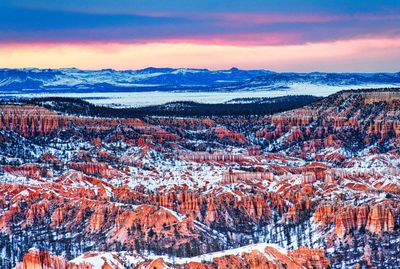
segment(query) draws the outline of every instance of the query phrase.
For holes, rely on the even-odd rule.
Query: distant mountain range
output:
[[[45,69],[27,68],[25,69],[0,69],[0,90],[4,93],[22,93],[63,92],[67,90],[73,92],[112,91],[174,91],[178,90],[191,91],[197,91],[204,90],[208,91],[227,90],[252,90],[256,89],[273,90],[287,89],[294,85],[303,84],[307,85],[336,86],[363,86],[367,85],[386,86],[400,86],[400,73],[322,73],[318,72],[308,73],[279,73],[267,70],[241,70],[234,68],[227,70],[188,69],[158,68],[149,68],[138,70],[119,71],[108,69],[94,71],[71,68],[65,69]]]

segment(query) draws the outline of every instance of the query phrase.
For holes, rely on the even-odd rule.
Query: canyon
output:
[[[62,113],[57,110],[57,103],[50,103],[54,109],[13,101],[0,103],[0,229],[1,269],[41,269],[208,268],[396,268],[400,262],[400,103],[400,93],[394,89],[344,90],[300,108],[267,115],[208,116],[145,116],[140,118],[106,117]]]

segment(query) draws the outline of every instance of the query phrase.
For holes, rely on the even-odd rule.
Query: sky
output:
[[[233,66],[244,69],[266,69],[280,71],[375,72],[379,71],[392,72],[400,71],[400,0],[368,0],[358,1],[336,0],[199,0],[73,0],[0,0],[0,67],[11,68],[31,67],[46,68],[56,68],[75,67],[83,69],[96,69],[111,68],[119,70],[152,67],[178,67],[220,69],[228,69]]]

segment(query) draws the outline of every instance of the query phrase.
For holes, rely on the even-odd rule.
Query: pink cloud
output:
[[[104,68],[127,69],[136,69],[150,66],[169,67],[191,67],[217,69],[228,68],[235,66],[248,69],[259,68],[266,68],[281,71],[399,71],[400,53],[400,38],[384,38],[376,37],[334,41],[330,42],[301,44],[297,45],[253,46],[233,46],[222,43],[217,45],[182,43],[158,43],[138,44],[116,43],[74,43],[62,44],[58,43],[12,44],[0,44],[1,67],[36,67],[47,68],[76,67],[84,69],[99,69]]]
[[[151,37],[130,39],[103,41],[90,41],[75,39],[66,41],[54,40],[48,40],[44,41],[40,40],[34,41],[6,41],[0,42],[0,46],[4,46],[12,44],[29,47],[32,46],[38,46],[43,47],[50,46],[53,44],[72,44],[86,46],[90,46],[94,44],[103,44],[106,46],[111,43],[128,44],[170,43],[172,44],[181,43],[207,45],[221,45],[244,46],[267,45],[278,45],[300,43],[302,42],[301,33],[239,33],[237,34],[212,34],[194,35],[187,37],[186,36],[180,37]]]
[[[172,43],[179,43],[200,44],[205,45],[246,46],[269,45],[278,45],[296,43],[301,41],[301,35],[296,33],[271,33],[257,34],[251,33],[253,34],[224,34],[216,35],[196,36],[188,38],[172,38],[164,39],[163,42]]]

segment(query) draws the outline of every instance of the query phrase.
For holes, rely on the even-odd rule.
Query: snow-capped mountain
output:
[[[0,89],[4,91],[17,91],[24,90],[45,91],[49,90],[53,91],[66,89],[79,91],[92,90],[140,90],[149,87],[153,89],[158,88],[167,87],[171,88],[193,86],[199,87],[214,86],[218,86],[242,82],[255,77],[265,75],[270,73],[270,71],[260,70],[240,70],[233,68],[229,70],[213,71],[205,69],[183,69],[161,68],[148,68],[140,70],[136,70],[118,71],[110,69],[91,71],[72,68],[68,69],[0,69]]]
[[[27,69],[0,69],[0,89],[3,93],[38,92],[54,92],[68,90],[72,92],[103,91],[136,91],[207,90],[252,90],[260,88],[274,90],[286,89],[298,84],[306,85],[345,86],[358,86],[368,85],[393,86],[400,85],[400,73],[321,73],[317,72],[309,73],[278,73],[266,70],[241,70],[234,68],[227,70],[190,69],[184,68],[179,69],[167,68],[148,68],[140,70],[133,70],[119,71],[108,69],[91,71],[72,68],[66,69],[42,69],[31,68]]]
[[[307,83],[319,85],[340,86],[354,85],[373,84],[400,84],[400,73],[333,73],[329,73],[313,72],[311,73],[273,73],[262,76],[260,76],[250,80],[249,83],[257,85],[274,84],[297,83]]]

